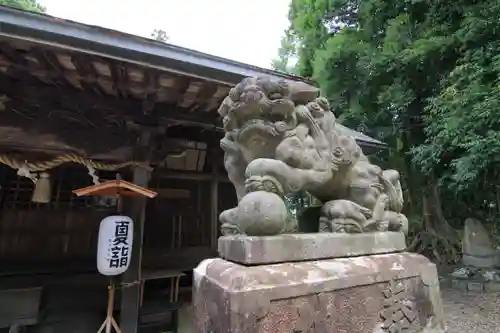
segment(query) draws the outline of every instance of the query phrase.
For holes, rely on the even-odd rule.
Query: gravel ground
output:
[[[443,305],[447,326],[447,333],[500,333],[500,293],[478,293],[468,292],[445,288],[442,291]],[[192,325],[191,306],[187,306],[181,311],[180,320],[180,328],[179,333],[193,333],[194,329]]]
[[[442,295],[444,312],[447,324],[447,332],[452,333],[500,333],[500,293],[475,293],[462,291],[451,289],[442,289]]]

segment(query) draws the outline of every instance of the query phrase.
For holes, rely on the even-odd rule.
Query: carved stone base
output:
[[[320,233],[286,234],[274,236],[230,236],[220,237],[218,241],[218,247],[219,255],[223,258],[235,262],[250,265],[324,259],[399,252],[403,251],[406,247],[404,234],[400,232],[374,232],[370,233],[349,234],[341,233]]]
[[[218,258],[205,260],[194,270],[193,300],[199,333],[218,332],[237,333],[298,332],[305,333],[338,332],[361,333],[403,332],[408,333],[445,333],[439,286],[435,265],[422,256],[408,253],[394,253],[359,257],[331,259],[315,261],[254,266],[244,266]]]

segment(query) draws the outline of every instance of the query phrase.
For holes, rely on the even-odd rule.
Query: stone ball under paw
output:
[[[238,218],[238,223],[242,231],[249,236],[256,235],[276,235],[283,231],[286,225],[287,213],[287,209],[282,198],[274,193],[262,191],[255,191],[247,194],[242,198],[238,206],[237,214]]]

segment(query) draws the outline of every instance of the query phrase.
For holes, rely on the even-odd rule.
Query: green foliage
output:
[[[155,29],[151,34],[151,38],[157,41],[163,42],[165,43],[169,41],[169,38],[166,32],[167,31],[165,31],[161,29]]]
[[[500,211],[500,190],[498,185],[500,154],[500,79],[500,2],[496,0],[475,1],[469,0],[450,1],[398,0],[292,0],[290,7],[290,32],[294,37],[294,52],[298,58],[296,70],[297,74],[313,78],[332,102],[337,117],[347,126],[366,129],[365,133],[387,142],[391,150],[384,154],[384,163],[401,170],[406,191],[407,212],[411,220],[425,221],[421,228],[437,228],[447,221],[460,223],[468,216],[481,216],[484,220],[495,222]]]
[[[289,17],[291,23],[291,27],[289,32],[295,36],[295,40],[299,47],[295,50],[298,60],[296,67],[297,72],[306,77],[312,77],[313,71],[313,66],[312,61],[314,58],[314,54],[318,49],[322,48],[323,43],[328,39],[328,32],[326,27],[321,24],[323,15],[328,7],[328,0],[303,0],[299,1],[292,1],[290,6]]]
[[[272,60],[271,67],[275,70],[285,73],[294,74],[295,72],[295,67],[292,63],[296,55],[296,39],[291,30],[287,30],[281,40],[281,44],[278,50],[278,57]]]
[[[46,12],[46,8],[44,7],[35,0],[0,0],[0,5],[2,5],[24,10],[36,12],[44,13]]]

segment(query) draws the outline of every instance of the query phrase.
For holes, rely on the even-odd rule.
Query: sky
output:
[[[47,9],[47,14],[91,25],[95,25],[149,38],[153,29],[163,29],[169,37],[169,43],[260,67],[269,68],[271,61],[277,54],[281,37],[288,25],[287,14],[290,0],[135,0],[39,0]]]

